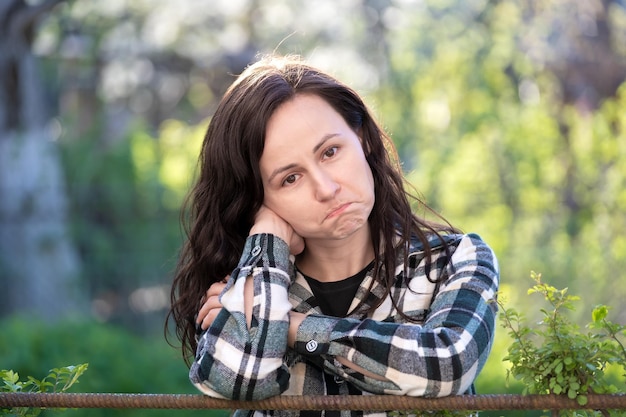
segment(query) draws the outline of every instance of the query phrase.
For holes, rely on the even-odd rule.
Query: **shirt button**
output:
[[[261,247],[257,245],[252,250],[252,255],[255,256],[259,255],[261,251]]]
[[[306,343],[305,347],[308,352],[312,353],[316,350],[318,346],[318,342],[314,340],[310,340],[310,341]]]

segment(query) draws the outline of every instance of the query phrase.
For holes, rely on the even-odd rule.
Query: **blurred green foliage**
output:
[[[118,327],[87,321],[66,321],[53,326],[48,324],[20,318],[15,318],[0,322],[3,336],[0,340],[0,356],[2,360],[2,368],[12,370],[22,376],[30,375],[36,376],[48,369],[71,363],[89,363],[89,370],[81,376],[79,388],[73,387],[72,392],[117,393],[153,393],[194,394],[199,393],[190,383],[187,377],[187,369],[179,356],[179,352],[167,344],[162,337],[140,337]],[[149,410],[73,409],[63,413],[69,417],[88,416],[93,417],[119,415],[141,417],[153,417],[171,415],[172,410]],[[226,416],[227,411],[195,410],[176,410],[177,415],[204,416]],[[41,416],[52,415],[53,411],[45,409]]]
[[[92,310],[98,318],[141,331],[155,331],[146,328],[146,323],[153,324],[162,318],[163,309],[168,305],[168,285],[175,265],[177,252],[182,242],[182,232],[179,221],[179,213],[183,198],[190,186],[205,124],[190,126],[175,120],[166,120],[155,137],[148,135],[146,126],[137,126],[130,131],[125,139],[109,144],[103,144],[90,137],[65,142],[61,146],[68,184],[71,206],[74,239],[84,261],[82,273],[91,298],[95,300]],[[151,305],[132,303],[132,293],[141,287],[156,288],[159,295],[145,301]]]
[[[580,64],[550,41],[565,35],[549,24],[560,21],[558,16],[581,12],[580,5],[573,2],[554,2],[533,8],[530,3],[516,1],[468,2],[461,8],[457,2],[433,2],[409,19],[390,44],[390,67],[388,79],[372,97],[375,107],[398,145],[411,181],[429,204],[462,229],[479,233],[492,245],[500,260],[503,282],[521,290],[527,271],[540,270],[559,287],[570,287],[574,292],[584,294],[589,307],[601,303],[617,306],[620,319],[626,316],[621,301],[626,295],[626,288],[615,283],[623,280],[626,261],[626,179],[626,84],[604,97],[572,99],[569,95],[569,80],[554,68],[567,67],[573,74]],[[624,11],[616,6],[610,10],[615,17],[615,34],[624,32]],[[585,39],[572,37],[569,44],[574,51]],[[588,64],[600,68],[602,56],[595,55]],[[592,88],[593,78],[589,77],[578,88]]]

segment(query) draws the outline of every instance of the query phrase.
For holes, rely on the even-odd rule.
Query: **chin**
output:
[[[361,229],[366,222],[366,219],[357,218],[359,219],[351,219],[343,224],[337,227],[332,233],[335,237],[340,238],[346,238],[352,235]]]

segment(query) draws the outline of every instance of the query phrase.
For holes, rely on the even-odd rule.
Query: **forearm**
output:
[[[369,320],[343,319],[320,316],[309,316],[300,326],[294,349],[305,356],[320,356],[326,363],[327,369],[367,391],[374,393],[419,396],[440,396],[465,393],[480,369],[489,349],[489,341],[483,344],[471,334],[459,328],[448,328],[426,329],[422,326],[411,324],[385,323]]]
[[[287,346],[290,305],[287,294],[290,281],[288,248],[285,242],[270,235],[262,234],[249,237],[239,265],[233,272],[224,292],[221,297],[222,310],[200,340],[196,359],[190,371],[190,377],[200,390],[210,395],[243,400],[260,399],[279,394],[288,387],[289,372],[282,362]]]

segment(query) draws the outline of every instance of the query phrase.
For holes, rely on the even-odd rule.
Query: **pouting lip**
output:
[[[335,206],[326,213],[325,219],[327,219],[332,216],[339,211],[343,210],[345,208],[351,204],[352,203],[342,203],[336,206]]]

